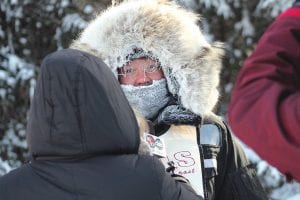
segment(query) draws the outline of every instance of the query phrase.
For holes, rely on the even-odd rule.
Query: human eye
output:
[[[151,64],[146,67],[146,71],[147,73],[151,73],[157,71],[159,68],[159,66],[155,64]]]
[[[125,74],[131,74],[135,72],[135,69],[131,67],[129,67],[124,70]]]

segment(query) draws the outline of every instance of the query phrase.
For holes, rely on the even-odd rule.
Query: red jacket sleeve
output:
[[[261,38],[251,56],[245,62],[238,76],[231,99],[228,116],[230,126],[235,134],[243,141],[252,148],[264,159],[277,168],[283,173],[291,175],[300,181],[300,79],[300,7],[293,7],[281,14],[266,31]]]

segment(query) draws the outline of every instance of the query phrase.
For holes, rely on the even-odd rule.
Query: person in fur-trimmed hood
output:
[[[118,79],[125,94],[132,106],[146,117],[152,126],[152,134],[158,137],[149,139],[150,145],[154,153],[161,157],[165,165],[170,161],[174,164],[174,173],[184,176],[189,179],[197,194],[207,199],[266,199],[265,194],[256,176],[255,171],[250,165],[241,148],[221,118],[213,114],[213,109],[218,100],[219,93],[217,89],[219,82],[219,75],[221,68],[221,62],[224,52],[222,44],[217,42],[212,44],[208,43],[198,26],[199,16],[184,9],[172,2],[155,0],[130,0],[109,8],[94,19],[89,24],[70,47],[88,52],[101,58],[107,64]]]

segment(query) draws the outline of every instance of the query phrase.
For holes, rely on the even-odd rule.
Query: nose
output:
[[[152,79],[147,76],[147,73],[144,72],[144,70],[139,70],[136,77],[134,84],[134,86],[142,86],[151,85],[152,83]]]

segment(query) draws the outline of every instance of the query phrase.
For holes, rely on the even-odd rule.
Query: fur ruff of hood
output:
[[[117,77],[117,68],[122,66],[128,62],[128,55],[132,54],[134,49],[141,49],[146,52],[149,56],[158,59],[161,65],[168,84],[168,88],[171,93],[178,98],[179,102],[186,108],[199,115],[204,116],[211,113],[218,100],[219,94],[217,89],[219,82],[219,76],[221,68],[221,62],[224,52],[222,44],[218,42],[211,44],[208,43],[197,24],[199,16],[178,6],[174,3],[165,1],[153,0],[130,0],[109,8],[94,19],[89,24],[80,35],[78,39],[74,41],[71,47],[79,50],[86,51],[99,57],[108,65]]]

